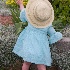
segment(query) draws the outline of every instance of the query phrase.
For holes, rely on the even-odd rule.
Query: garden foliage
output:
[[[55,17],[55,19],[53,23],[55,25],[57,29],[62,29],[66,24],[70,24],[70,0],[52,0],[52,4],[54,9]]]
[[[18,34],[27,26],[27,22],[21,22],[20,18],[19,20],[20,12],[19,7],[16,3],[15,0],[7,0],[6,3],[8,7],[9,7],[13,18],[12,19],[16,29],[16,32],[14,33]],[[25,8],[28,0],[24,0],[23,3],[23,4]]]
[[[54,13],[55,17],[53,24],[54,28],[58,31],[62,30],[66,24],[70,24],[70,0],[52,0],[52,3],[54,10],[55,15]],[[7,6],[8,4],[11,9],[12,14],[14,22],[18,32],[17,31],[17,35],[20,31],[21,33],[22,28],[21,30],[21,27],[24,28],[22,27],[23,23],[21,24],[18,23],[21,22],[19,18],[19,13],[20,11],[18,9],[19,6],[16,4],[15,0],[7,0],[6,2]],[[28,1],[28,0],[24,0],[23,2],[25,8],[27,3]],[[28,24],[26,23],[24,23],[25,26],[24,27]],[[17,24],[16,25],[16,23],[17,23]]]

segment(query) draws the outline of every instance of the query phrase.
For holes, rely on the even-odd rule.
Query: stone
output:
[[[10,9],[9,9],[5,3],[5,0],[3,1],[1,0],[0,3],[0,15],[7,16],[11,15]]]
[[[14,25],[5,26],[5,25],[0,24],[0,26],[1,28],[0,28],[0,68],[2,69],[2,68],[4,68],[4,67],[9,67],[13,65],[13,63],[16,63],[14,61],[18,59],[18,56],[14,55],[14,53],[12,53],[12,49],[18,36],[15,34],[15,28]],[[13,58],[13,59],[12,58]],[[18,61],[19,61],[19,60]],[[19,63],[20,63],[20,62]]]
[[[5,8],[1,8],[0,11],[0,15],[5,16],[7,16],[11,15],[11,14],[10,10]]]
[[[63,38],[63,39],[56,43],[52,45],[51,46],[52,57],[53,61],[53,65],[57,65],[63,70],[70,70],[70,25],[68,25],[62,30]]]
[[[63,36],[66,37],[70,37],[70,25],[66,25],[64,29],[62,31]]]

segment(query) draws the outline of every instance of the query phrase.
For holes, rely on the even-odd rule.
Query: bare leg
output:
[[[37,66],[38,70],[46,70],[46,66],[42,64],[37,64]]]
[[[22,68],[22,70],[29,70],[29,68],[31,64],[32,63],[24,61]]]

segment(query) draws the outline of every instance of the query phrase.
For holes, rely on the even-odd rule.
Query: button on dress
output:
[[[18,37],[18,38],[14,47],[13,50],[14,53],[23,58],[23,60],[29,62],[37,64],[43,64],[47,66],[51,66],[52,61],[50,49],[49,44],[52,44],[56,42],[61,39],[62,39],[62,34],[60,32],[56,32],[52,25],[49,26],[45,28],[36,28],[33,26],[28,22],[26,14],[25,9],[23,9],[20,13],[20,19],[22,22],[26,22],[27,20],[28,24],[27,28],[26,26],[25,28],[20,34]]]

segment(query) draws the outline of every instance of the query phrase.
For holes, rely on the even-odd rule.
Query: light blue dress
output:
[[[19,56],[23,58],[24,61],[26,61],[37,64],[43,64],[49,66],[51,66],[52,61],[50,49],[49,44],[55,43],[56,42],[61,39],[62,39],[62,34],[60,32],[56,32],[54,28],[53,29],[52,25],[45,28],[36,28],[34,27],[28,22],[28,26],[26,27],[25,28],[20,34],[14,47],[13,52]],[[25,9],[23,9],[20,13],[20,18],[22,22],[29,21],[27,20],[26,16]],[[49,34],[50,37],[48,37]]]

